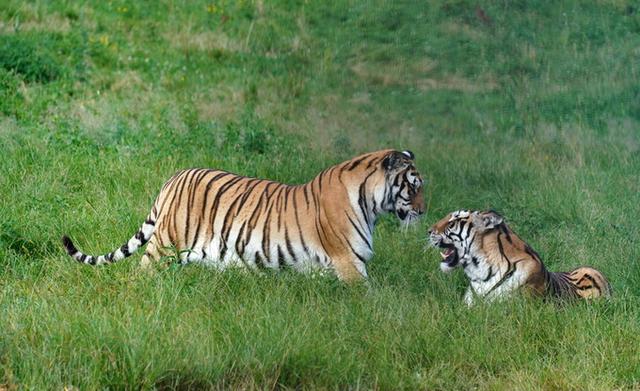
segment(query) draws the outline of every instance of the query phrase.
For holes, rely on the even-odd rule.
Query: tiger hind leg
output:
[[[601,297],[609,297],[611,294],[611,288],[609,283],[601,272],[590,267],[581,267],[574,270],[569,273],[569,278],[574,287],[576,294],[580,297],[589,299]]]
[[[157,244],[157,237],[154,235],[149,242],[141,259],[140,263],[141,269],[150,269],[164,256],[169,255]]]

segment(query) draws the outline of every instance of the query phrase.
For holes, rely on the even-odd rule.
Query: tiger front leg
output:
[[[469,308],[476,304],[477,300],[481,300],[487,303],[503,300],[513,296],[520,286],[518,281],[514,280],[510,283],[507,283],[493,290],[492,286],[480,285],[476,285],[472,284],[468,286],[463,299]]]
[[[358,259],[345,256],[339,257],[332,257],[332,265],[336,274],[340,280],[348,282],[359,281],[367,278],[368,276],[365,263]]]
[[[489,302],[503,301],[514,296],[515,293],[517,292],[521,285],[517,277],[514,277],[512,280],[504,284],[498,288],[487,293],[483,297],[484,301]]]
[[[469,286],[466,291],[463,299],[465,303],[468,307],[472,307],[474,305],[475,301],[475,293],[472,288],[473,287]]]

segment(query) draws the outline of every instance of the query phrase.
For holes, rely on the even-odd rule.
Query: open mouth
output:
[[[440,252],[440,254],[443,260],[441,262],[447,266],[451,268],[455,267],[458,263],[459,260],[457,252],[454,246],[450,245],[440,245],[444,250]]]

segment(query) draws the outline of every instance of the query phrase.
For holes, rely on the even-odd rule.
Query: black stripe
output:
[[[241,226],[235,242],[235,247],[237,255],[241,258],[244,258],[244,250],[246,246],[246,240],[245,242],[242,238],[243,231],[244,232],[247,221],[245,220]]]
[[[209,195],[209,187],[213,181],[211,178],[205,187],[204,196],[202,203],[201,213],[198,216],[196,228],[193,238],[188,245],[188,248],[194,248],[195,244],[196,244],[200,234],[201,229],[206,219],[204,219],[207,200]],[[215,172],[214,170],[207,170],[198,180],[199,184],[203,180],[206,175]],[[193,194],[196,194],[197,190],[194,188]],[[189,207],[187,213],[192,209]],[[218,176],[216,175],[214,178]],[[188,241],[188,234],[187,239]]]
[[[171,187],[166,190],[171,192],[172,198],[167,197],[163,200],[160,209],[160,214],[164,214],[165,204],[170,211],[177,195],[177,191],[176,190],[178,186],[180,186],[186,180],[188,171],[184,170],[180,175],[175,178]],[[167,231],[170,229],[167,225]],[[170,220],[169,221],[165,224],[169,224]]]
[[[465,234],[463,235],[466,237],[468,237],[469,234],[473,226],[474,225],[470,222],[466,222],[469,223],[466,226],[467,229]]]
[[[129,245],[125,244],[121,246],[120,251],[123,253],[124,257],[127,257],[131,255],[131,252],[130,254],[128,246]]]
[[[328,239],[326,234],[322,228],[321,225],[320,205],[318,197],[316,192],[311,189],[311,194],[313,198],[315,210],[315,216],[314,223],[317,235],[321,246],[324,252],[326,253]]]
[[[268,205],[267,213],[263,227],[262,247],[263,253],[266,259],[270,261],[270,237],[271,223],[270,218],[273,207],[273,202],[269,202],[269,207]]]
[[[329,169],[326,169],[322,171],[316,178],[318,182],[318,187],[319,191],[322,191],[322,181],[325,175],[328,170]]]
[[[592,282],[592,283],[597,290],[601,291],[601,289],[599,285],[592,276],[588,274],[584,274],[584,278],[585,278]]]
[[[265,262],[263,258],[261,256],[258,250],[255,253],[255,263],[258,268],[265,268]]]
[[[285,224],[285,242],[287,250],[292,259],[293,263],[297,263],[297,259],[291,243],[289,238],[287,226]]]
[[[222,230],[220,234],[225,244],[228,240],[231,230],[233,226],[233,220],[246,202],[248,198],[259,182],[260,180],[253,179],[249,179],[245,187],[244,193],[241,197],[237,197],[228,208],[227,212],[224,217],[223,222]],[[257,182],[249,189],[248,187],[252,182]],[[239,234],[238,238],[239,240],[240,236]]]
[[[467,223],[468,222],[464,220],[460,220],[459,225],[459,232],[461,235],[464,230],[464,228]]]
[[[220,255],[219,259],[221,262],[223,261],[226,254],[227,248],[227,243],[221,240],[220,249]]]
[[[285,186],[284,205],[284,211],[285,213],[288,209],[288,203],[289,195],[292,189],[290,186],[286,185]]]
[[[363,214],[368,227],[371,227],[371,223],[369,220],[368,210],[367,199],[366,200],[367,195],[365,191],[365,187],[368,180],[376,171],[373,171],[367,175],[364,179],[359,188],[359,196],[358,203]]]
[[[350,163],[346,169],[347,171],[351,171],[357,167],[363,161],[368,157],[370,156],[366,155],[359,159],[355,160]]]
[[[283,213],[282,212],[283,207],[282,196],[286,188],[286,185],[281,184],[278,189],[277,192],[278,190],[274,203],[278,206],[276,207],[277,211],[277,229],[279,233],[281,229],[281,221]]]
[[[308,249],[303,236],[302,230],[299,219],[298,212],[297,202],[296,200],[297,196],[297,192],[299,192],[300,188],[296,188],[293,195],[293,205],[296,224],[298,229],[298,233],[300,240],[302,246],[305,253],[308,255],[309,253]]]
[[[238,211],[242,210],[244,206],[248,200],[250,196],[258,185],[261,184],[262,180],[256,179],[249,179],[249,181],[247,182],[245,190],[241,200],[237,207]],[[254,185],[249,188],[250,187],[248,186],[252,184]]]
[[[199,183],[201,181],[202,177],[206,175],[208,171],[201,169],[195,171],[195,173],[190,181],[190,186],[189,190],[190,192],[187,197],[186,218],[185,236],[184,238],[185,244],[188,248],[192,248],[192,244],[189,244],[189,235],[190,227],[191,211]],[[194,236],[194,240],[197,238]]]
[[[330,181],[333,179],[333,175],[337,167],[338,166],[334,166],[328,169],[329,178],[329,182]]]
[[[231,174],[227,172],[223,172],[216,175],[212,178],[210,179],[205,188],[205,198],[204,198],[201,210],[201,216],[205,216],[206,207],[211,187],[215,181],[224,177],[233,174]]]
[[[461,235],[461,231],[455,232],[451,229],[450,228],[449,235],[449,236],[453,236],[457,237],[460,242],[464,241]],[[455,228],[459,228],[459,225],[458,227]]]
[[[347,237],[343,234],[343,239],[344,239],[354,255],[361,261],[364,263],[368,262],[367,261],[363,256],[356,252],[356,251],[351,244]]]
[[[502,242],[500,238],[500,236],[502,235],[498,234],[497,237],[498,248],[502,258],[507,260],[507,262],[509,262],[508,259],[505,254],[504,249]]]
[[[368,169],[372,167],[373,165],[378,163],[382,158],[372,158],[368,163],[366,167]],[[387,156],[389,156],[388,154]]]
[[[488,282],[494,275],[492,266],[489,266],[489,269],[487,275],[483,280],[483,282]]]
[[[237,197],[231,204],[228,208],[226,213],[223,219],[222,226],[220,233],[221,243],[223,255],[227,248],[227,243],[233,224],[233,217],[230,218],[234,212],[236,203],[241,199]]]
[[[182,170],[171,178],[168,182],[166,182],[162,189],[160,193],[161,194],[166,192],[167,195],[174,194],[175,197],[175,189],[181,181],[185,180],[185,173],[189,170]],[[173,201],[169,197],[165,197],[162,202],[158,209],[160,214],[163,214],[164,208],[168,201],[170,205]]]
[[[177,193],[178,205],[173,211],[172,219],[170,219],[174,233],[174,239],[177,243],[178,241],[177,213],[182,203],[182,195],[185,189],[185,187],[189,187],[191,180],[195,174],[195,172],[193,169],[188,171],[185,175],[185,179],[180,185],[179,189]],[[189,216],[189,213],[187,213],[187,221]],[[185,239],[185,245],[186,243],[186,236]]]
[[[278,267],[288,266],[287,265],[285,258],[281,249],[280,245],[277,245],[277,257]]]
[[[540,260],[540,258],[536,251],[531,248],[528,244],[525,244],[525,248],[524,249],[526,253],[532,257],[537,260]]]
[[[253,211],[250,216],[248,220],[248,227],[246,233],[245,241],[249,242],[250,238],[249,237],[253,232],[260,217],[260,212],[263,208],[263,204],[266,204],[268,201],[268,196],[266,192],[267,188],[273,183],[266,183],[265,188],[259,197],[258,201],[255,206]]]
[[[309,208],[309,199],[307,193],[307,191],[308,185],[303,185],[303,192],[305,200],[307,207],[308,210]]]
[[[218,190],[214,198],[211,209],[209,221],[211,225],[212,229],[212,237],[215,236],[215,220],[217,216],[218,211],[221,197],[237,183],[244,178],[240,176],[235,176],[235,177],[224,183]]]
[[[506,238],[509,243],[512,243],[512,240],[508,229],[505,223],[500,223],[498,227],[502,231]]]
[[[359,228],[346,211],[345,212],[350,222],[355,229],[358,234],[367,245],[371,250],[371,245],[368,240],[360,230]]]

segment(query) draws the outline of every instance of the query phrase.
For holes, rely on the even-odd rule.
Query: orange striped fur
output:
[[[490,300],[509,295],[520,288],[524,288],[535,295],[568,298],[595,298],[610,295],[611,287],[601,272],[589,267],[580,267],[568,272],[557,273],[548,271],[537,253],[508,227],[502,216],[492,211],[481,212],[461,210],[449,214],[432,226],[429,230],[430,241],[433,245],[442,249],[441,269],[447,273],[457,267],[462,267],[470,281],[470,285],[464,299],[470,306],[477,297]]]
[[[81,262],[89,264],[105,264],[123,259],[148,242],[142,261],[143,266],[170,254],[169,247],[178,250],[180,263],[200,262],[222,269],[231,266],[278,269],[286,266],[302,271],[317,267],[331,269],[344,281],[367,277],[366,264],[373,254],[372,237],[375,222],[380,213],[393,212],[405,223],[413,222],[424,211],[423,182],[414,164],[414,155],[408,151],[384,150],[363,155],[326,169],[307,184],[288,185],[272,181],[241,176],[224,171],[211,169],[189,169],[178,172],[162,188],[145,222],[137,233],[123,246],[111,253],[96,257],[79,252],[67,236],[62,239],[69,255]]]

